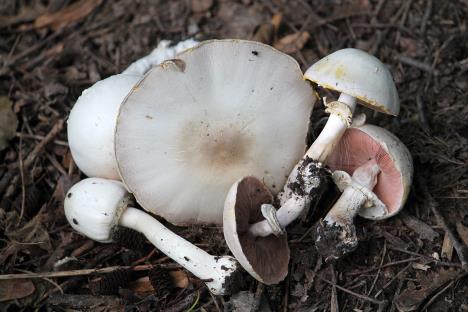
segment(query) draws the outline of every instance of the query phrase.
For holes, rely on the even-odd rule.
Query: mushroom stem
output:
[[[345,93],[341,93],[336,105],[330,105],[327,110],[330,112],[330,116],[324,128],[318,137],[301,160],[294,168],[290,174],[284,188],[283,192],[279,195],[281,206],[279,210],[269,216],[264,215],[264,220],[252,225],[249,231],[255,236],[260,236],[265,237],[271,234],[277,235],[281,233],[280,229],[275,228],[275,224],[279,223],[282,229],[283,229],[301,215],[305,208],[309,206],[312,201],[312,196],[319,196],[318,190],[322,184],[321,177],[317,174],[323,164],[337,145],[346,130],[350,126],[352,115],[356,106],[356,98]],[[293,190],[292,187],[297,187],[297,183],[303,184],[299,186],[302,191]]]
[[[227,256],[219,257],[213,256],[172,232],[158,221],[143,211],[128,207],[122,214],[119,220],[119,224],[142,233],[152,244],[162,252],[199,278],[205,281],[211,292],[215,294],[224,294],[224,290],[228,281],[226,280],[238,269],[237,261],[232,257]]]
[[[359,245],[353,220],[361,207],[375,204],[369,196],[377,181],[378,174],[380,173],[380,169],[375,159],[371,159],[354,171],[351,183],[345,182],[348,184],[344,189],[343,193],[324,219],[318,225],[316,230],[317,234],[316,244],[316,248],[320,254],[324,256],[326,261],[337,259],[353,251]],[[336,181],[339,184],[346,181]]]
[[[159,42],[158,46],[149,54],[141,58],[134,62],[126,69],[121,73],[125,74],[138,75],[143,76],[147,72],[154,66],[164,61],[175,57],[179,53],[187,49],[194,47],[198,42],[191,38],[184,41],[180,41],[175,46],[169,47],[171,41],[167,40],[163,40]]]
[[[227,294],[236,288],[236,284],[240,268],[235,258],[228,256],[216,257],[209,254],[171,231],[147,213],[127,206],[130,200],[130,196],[122,183],[116,181],[97,178],[88,178],[77,183],[68,191],[64,203],[64,208],[67,219],[73,228],[88,237],[99,242],[112,242],[112,234],[117,225],[127,227],[142,233],[162,252],[198,277],[204,281],[212,293],[218,295]]]
[[[352,223],[353,220],[358,211],[367,200],[367,196],[354,185],[349,185],[344,189],[343,193],[324,219],[324,221],[330,223],[347,224]],[[377,182],[377,177],[380,172],[380,169],[375,159],[371,159],[355,170],[352,176],[352,180],[360,186],[371,191]]]
[[[356,98],[345,93],[341,93],[337,102],[344,104],[350,110],[343,109],[343,106],[329,107],[326,109],[331,113],[326,124],[320,134],[306,153],[307,156],[322,163],[326,163],[327,158],[335,148],[346,130],[350,125],[351,119],[356,106]]]

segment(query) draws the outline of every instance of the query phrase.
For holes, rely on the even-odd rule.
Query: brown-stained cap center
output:
[[[270,192],[262,182],[254,177],[246,177],[238,184],[235,208],[236,214],[236,221],[238,237],[244,253],[255,272],[262,278],[265,284],[275,284],[283,280],[286,276],[288,272],[289,254],[289,248],[286,234],[278,237],[271,235],[267,237],[255,237],[247,231],[252,224],[264,219],[261,213],[261,205],[265,203],[273,203],[273,197]]]
[[[196,168],[200,168],[218,171],[225,173],[230,170],[233,170],[247,161],[253,140],[251,135],[241,130],[243,124],[234,122],[227,124],[221,123],[213,124],[205,120],[198,122],[189,122],[182,130],[180,137],[180,142],[179,149],[186,152],[181,154],[187,157],[186,161],[192,163]]]

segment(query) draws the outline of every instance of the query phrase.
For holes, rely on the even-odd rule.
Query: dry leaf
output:
[[[300,51],[310,38],[310,34],[308,32],[304,31],[305,32],[301,32],[293,34],[288,35],[284,37],[277,41],[274,45],[275,48],[285,53],[291,54]]]
[[[260,42],[271,45],[275,40],[277,36],[277,33],[281,23],[282,19],[282,14],[278,13],[272,17],[270,22],[263,23],[258,26],[254,34],[251,39],[251,40]]]
[[[12,139],[15,135],[18,124],[17,118],[15,114],[12,110],[12,102],[7,97],[1,96],[0,99],[0,151],[4,149],[8,146],[8,140]]]
[[[129,289],[139,296],[146,296],[146,295],[154,293],[154,289],[150,281],[148,276],[146,276],[131,282],[128,287]]]
[[[94,9],[102,3],[102,0],[82,0],[72,4],[57,12],[51,14],[47,13],[38,17],[34,22],[34,26],[36,29],[40,28],[49,27],[55,30],[62,28],[73,22],[77,21],[85,17],[91,13]]]
[[[181,270],[176,270],[178,271],[172,271],[169,273],[172,278],[173,282],[175,287],[180,288],[185,288],[189,286],[190,282],[188,277],[185,271]]]
[[[31,280],[27,279],[14,279],[12,280],[0,280],[0,302],[6,301],[10,300],[23,298],[30,295],[35,292],[35,287]]]
[[[267,44],[271,44],[274,38],[274,26],[270,23],[266,23],[259,25],[257,29],[251,39],[252,41],[256,41],[261,42]]]
[[[193,12],[198,13],[204,12],[211,8],[213,4],[213,0],[191,0],[191,8]]]
[[[468,228],[464,226],[461,222],[459,222],[456,224],[456,228],[459,235],[463,243],[468,246]]]

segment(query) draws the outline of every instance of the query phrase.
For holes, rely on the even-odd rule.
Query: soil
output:
[[[12,0],[0,2],[0,149],[0,196],[0,275],[0,311],[218,311],[229,310],[279,311],[468,311],[468,276],[462,265],[468,257],[467,163],[468,157],[468,107],[466,103],[468,86],[467,5],[465,1],[403,0],[310,1],[302,0],[221,1],[209,0],[154,1],[48,0]],[[396,118],[362,108],[358,112],[366,113],[368,122],[384,127],[398,136],[408,147],[414,159],[415,173],[412,190],[403,212],[390,219],[381,221],[355,220],[359,246],[352,254],[331,264],[323,261],[314,249],[313,225],[300,223],[288,229],[291,258],[288,277],[278,285],[262,286],[246,275],[240,293],[234,296],[216,297],[210,295],[202,281],[182,273],[177,265],[146,242],[135,248],[93,242],[73,231],[63,215],[63,199],[69,187],[84,177],[73,163],[66,141],[66,119],[72,106],[83,90],[99,80],[122,71],[133,61],[147,54],[163,39],[178,40],[191,37],[201,40],[215,38],[237,38],[261,40],[297,58],[303,70],[333,51],[347,47],[359,48],[374,54],[387,65],[395,79],[400,98],[401,112]],[[212,254],[225,255],[229,252],[219,228],[170,227],[179,234]],[[169,270],[180,278],[173,290],[165,278],[159,291],[155,279],[148,280],[148,271],[154,267]],[[112,270],[123,276],[126,283],[106,288],[106,295],[93,293],[93,282],[103,280]],[[311,118],[310,141],[319,133],[326,120],[323,103],[318,103]],[[337,194],[329,189],[315,211],[315,220],[324,215]],[[59,277],[33,274],[27,279],[14,279],[4,274],[55,272]],[[317,88],[321,97],[335,98],[336,94]]]

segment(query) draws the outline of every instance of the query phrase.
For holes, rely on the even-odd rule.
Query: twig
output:
[[[44,138],[41,142],[39,142],[29,154],[24,161],[25,168],[29,167],[34,161],[42,149],[58,135],[62,129],[64,124],[64,120],[63,119],[59,119],[54,125],[47,135]]]
[[[374,299],[365,295],[360,294],[352,291],[348,289],[338,285],[337,284],[322,277],[315,273],[312,274],[314,274],[321,280],[332,286],[333,286],[342,291],[359,298],[366,301],[379,305],[384,305],[386,301],[382,301]]]
[[[216,298],[211,292],[210,290],[209,292],[210,296],[211,296],[215,306],[218,312],[221,312],[221,310],[218,303]]]
[[[391,284],[403,273],[410,268],[411,264],[408,264],[406,267],[401,270],[388,282],[373,296],[376,298]]]
[[[429,64],[416,60],[415,59],[401,54],[396,54],[395,59],[407,65],[417,68],[421,70],[432,74],[437,75],[439,74],[438,71],[434,70],[431,64]]]
[[[385,268],[389,267],[394,266],[405,263],[410,262],[416,261],[421,259],[421,257],[412,257],[414,258],[410,258],[392,262],[386,264],[381,266],[368,269],[355,272],[353,272],[345,273],[345,275],[353,276],[354,275],[360,275]]]
[[[330,310],[332,312],[337,312],[339,311],[338,298],[337,299],[336,282],[337,284],[336,276],[333,264],[329,266],[330,267],[332,279],[332,283],[334,284],[332,287],[331,297]]]
[[[437,202],[433,198],[429,192],[426,185],[422,183],[420,183],[423,192],[428,201],[428,204],[431,210],[436,217],[438,221],[445,231],[450,237],[453,243],[453,246],[457,253],[462,267],[466,271],[468,271],[468,261],[467,257],[468,253],[468,246],[464,245],[458,238],[448,224],[441,212],[439,211]]]
[[[380,274],[382,265],[386,255],[386,250],[387,250],[386,246],[387,244],[385,239],[384,243],[384,247],[382,252],[381,261],[378,270],[371,286],[367,294],[369,296],[370,296],[375,286],[378,279],[379,275]]]
[[[387,247],[392,250],[398,251],[404,253],[419,257],[431,262],[432,262],[436,265],[451,267],[457,267],[461,269],[462,265],[457,263],[451,262],[447,262],[438,260],[429,256],[423,255],[416,252],[409,251],[407,250],[392,246]]]
[[[54,39],[62,35],[64,33],[61,31],[57,31],[46,38],[42,40],[41,40],[36,44],[18,54],[14,57],[8,60],[3,65],[0,69],[0,76],[1,76],[7,73],[10,67],[18,64],[21,59],[32,53],[36,52],[45,45]]]
[[[42,149],[49,143],[60,133],[62,129],[64,124],[64,120],[59,119],[52,128],[49,132],[34,148],[29,154],[24,161],[22,161],[23,165],[23,169],[26,170],[34,161]],[[9,183],[12,178],[11,184],[15,185],[18,180],[18,176],[13,176],[12,171],[19,167],[19,161],[18,163],[14,163],[8,166],[9,171],[6,172],[0,180],[0,193],[2,193]]]
[[[20,138],[19,143],[18,166],[19,166],[21,185],[21,207],[20,212],[19,219],[18,223],[20,223],[23,217],[25,208],[26,194],[25,185],[24,172],[23,151],[23,142],[22,138]]]
[[[78,270],[61,271],[53,272],[30,273],[12,274],[8,274],[0,275],[0,280],[23,279],[50,278],[65,277],[76,276],[80,276],[94,274],[104,274],[113,272],[117,270],[148,271],[154,267],[170,268],[168,269],[180,268],[180,265],[174,264],[159,264],[155,265],[150,265],[128,266],[115,266],[103,268],[86,269]]]
[[[430,17],[432,13],[432,0],[427,0],[426,3],[426,7],[423,18],[421,23],[420,30],[421,36],[424,35],[426,28],[427,22]]]
[[[421,94],[416,95],[416,99],[419,121],[423,130],[427,133],[430,134],[430,128],[427,116],[427,106],[426,106]]]
[[[39,140],[43,140],[44,138],[45,137],[41,135],[37,135],[17,132],[16,135],[16,137],[21,138],[25,138]],[[53,143],[57,145],[68,147],[68,142],[60,140],[54,140]]]
[[[465,271],[460,274],[454,279],[451,280],[446,287],[445,287],[438,292],[425,304],[421,310],[422,311],[426,310],[439,296],[452,286],[455,282],[468,275],[468,272]]]

